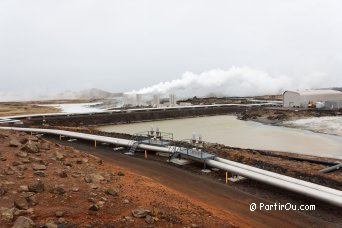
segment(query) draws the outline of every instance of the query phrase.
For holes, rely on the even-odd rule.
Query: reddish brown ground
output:
[[[4,221],[4,216],[0,222],[0,227],[10,227],[20,214],[32,219],[37,224],[45,224],[49,222],[75,224],[81,227],[92,225],[99,227],[112,224],[116,227],[140,227],[144,226],[175,227],[196,227],[196,225],[203,227],[222,227],[231,226],[239,222],[221,210],[198,204],[197,202],[185,197],[181,193],[168,188],[148,178],[141,176],[117,166],[106,163],[101,163],[99,158],[79,151],[70,147],[63,146],[22,133],[13,133],[5,131],[0,131],[0,188],[6,192],[0,197],[1,212],[6,208],[14,208],[14,201],[28,192],[19,192],[20,186],[29,184],[38,178],[42,180],[45,186],[45,191],[34,195],[38,203],[36,206],[30,205],[28,210],[15,210],[14,221]],[[17,139],[23,142],[30,140],[39,144],[39,153],[27,153],[27,159],[31,161],[25,161],[26,158],[20,158],[15,153],[20,151],[22,146],[10,148],[9,144],[12,139]],[[134,218],[131,211],[141,206],[146,209],[151,211],[151,215],[154,219],[154,224],[149,224],[142,218]],[[46,173],[47,177],[39,177],[35,175],[32,166],[36,161],[41,164],[46,163],[47,170],[42,171]],[[86,183],[84,179],[88,174],[101,174],[105,180],[95,183]],[[51,192],[55,185],[61,185],[66,192],[62,195]],[[105,193],[108,188],[114,188],[119,190],[118,196],[114,197]],[[93,204],[101,205],[99,210],[94,212],[88,209]],[[60,177],[56,171],[65,170],[68,176],[64,178]],[[62,211],[66,214],[60,219],[55,216],[56,211]],[[64,165],[66,161],[72,161],[72,167]],[[63,159],[57,158],[56,152],[63,155]],[[78,193],[71,190],[75,187],[79,188]],[[77,160],[84,159],[82,164],[77,164]],[[124,177],[118,174],[123,171]],[[125,216],[133,217],[125,220]],[[18,161],[19,165],[12,162]]]

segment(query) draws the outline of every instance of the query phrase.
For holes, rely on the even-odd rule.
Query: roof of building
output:
[[[342,92],[335,90],[330,90],[326,89],[328,90],[312,90],[296,91],[285,91],[285,93],[288,92],[299,93],[297,94],[304,95],[324,95],[331,94],[342,95]]]
[[[333,94],[337,94],[342,95],[342,92],[335,90],[308,90],[299,92],[301,95],[320,95]]]

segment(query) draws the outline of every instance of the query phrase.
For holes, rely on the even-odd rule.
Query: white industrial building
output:
[[[285,91],[283,95],[283,107],[290,107],[303,108],[314,107],[328,109],[342,109],[342,92],[335,90],[308,90],[306,91],[297,92],[293,91]]]
[[[155,107],[159,107],[160,105],[160,99],[159,95],[154,95],[153,97],[152,106]]]
[[[177,103],[175,94],[170,94],[169,97],[169,106],[172,107],[176,106],[177,105],[176,101]]]
[[[140,107],[141,105],[142,107],[142,94],[136,94],[136,106]]]

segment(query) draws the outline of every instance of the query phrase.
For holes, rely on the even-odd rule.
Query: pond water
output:
[[[131,134],[150,130],[151,125],[159,127],[160,131],[173,133],[176,140],[191,139],[193,132],[202,135],[204,141],[223,144],[228,146],[253,149],[257,149],[296,153],[335,158],[342,159],[342,137],[332,135],[317,133],[306,130],[276,126],[266,125],[252,121],[245,121],[239,120],[234,116],[229,116],[225,115],[221,116],[201,117],[181,119],[157,121],[97,127],[100,131],[111,132],[127,133]]]
[[[42,106],[53,107],[61,109],[61,112],[66,113],[82,113],[95,112],[99,112],[104,111],[94,106],[100,104],[103,102],[95,102],[93,103],[75,103],[57,104],[42,104],[38,106]]]

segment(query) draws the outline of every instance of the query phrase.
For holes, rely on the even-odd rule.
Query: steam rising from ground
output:
[[[271,75],[265,72],[245,67],[233,67],[228,70],[217,69],[203,72],[199,74],[191,72],[185,72],[181,78],[170,81],[160,83],[138,90],[129,92],[128,94],[155,94],[164,95],[169,93],[173,93],[181,97],[204,96],[212,95],[227,96],[251,96],[271,94],[279,94],[288,89],[297,89],[308,88],[318,86],[323,76],[320,73],[298,80],[282,75]]]

